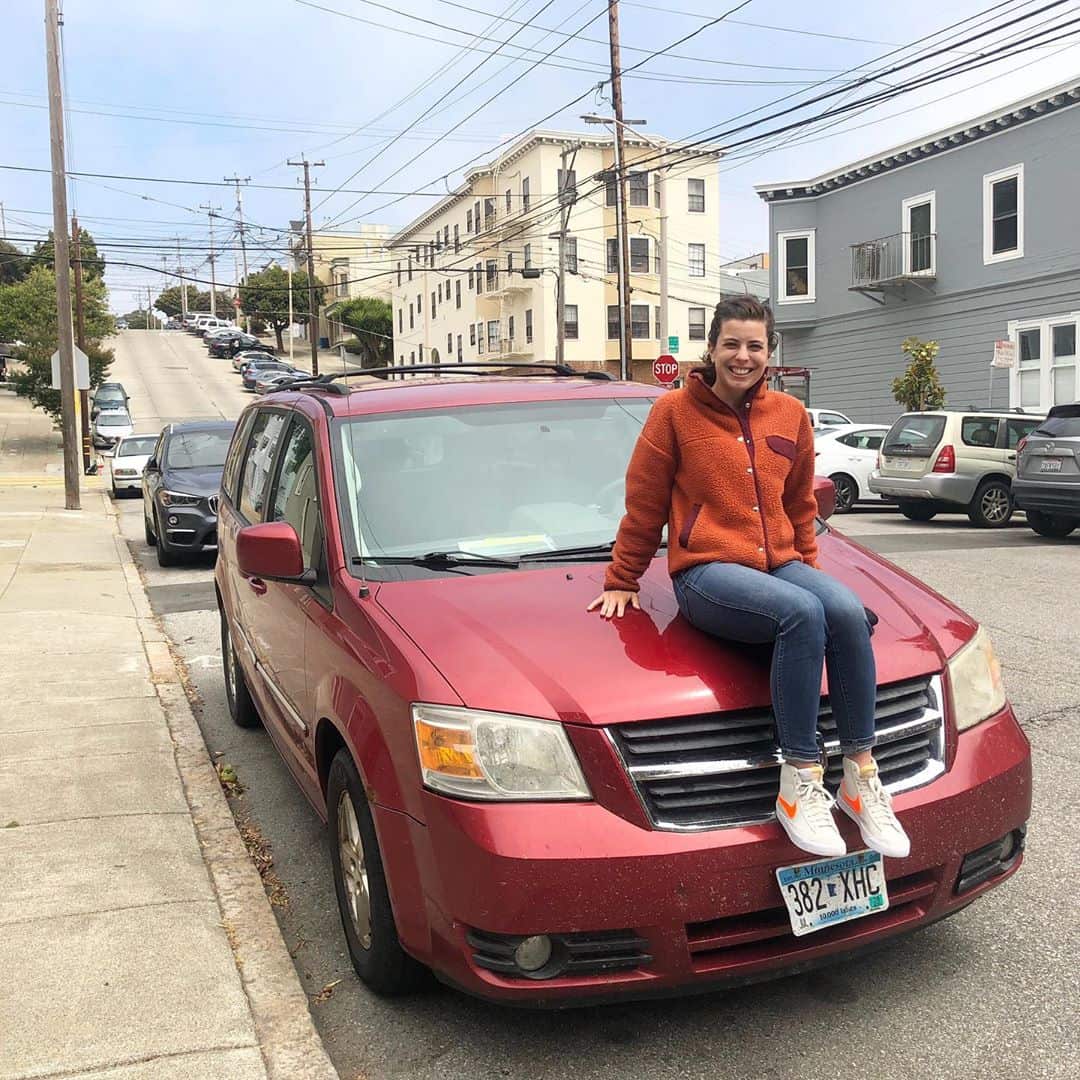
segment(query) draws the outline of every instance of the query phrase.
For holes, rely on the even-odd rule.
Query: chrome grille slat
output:
[[[775,739],[771,710],[758,708],[728,714],[718,713],[622,725],[607,730],[655,828],[670,830],[698,830],[760,823],[772,819],[781,758]],[[907,790],[925,784],[944,772],[944,723],[940,676],[878,687],[875,714],[878,743],[875,752],[883,782],[889,791]],[[828,763],[826,782],[836,787],[841,779],[840,751],[834,719],[827,699],[822,699],[819,717]]]

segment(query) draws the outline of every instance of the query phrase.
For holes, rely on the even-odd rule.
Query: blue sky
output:
[[[70,137],[68,169],[130,176],[215,181],[236,173],[253,178],[244,195],[245,217],[267,230],[250,234],[252,255],[260,261],[281,252],[281,230],[302,212],[302,193],[285,159],[304,155],[327,162],[317,173],[316,204],[336,188],[443,191],[460,181],[462,166],[598,83],[608,60],[604,0],[455,0],[460,6],[429,0],[232,0],[227,1],[66,0],[64,37]],[[625,116],[648,119],[648,134],[680,138],[792,94],[806,96],[816,81],[855,77],[841,73],[991,7],[991,3],[911,1],[898,5],[752,0],[728,20],[706,30],[624,80]],[[985,111],[1080,73],[1080,53],[1070,39],[906,96],[789,145],[721,162],[721,253],[732,258],[767,247],[767,213],[751,188],[757,182],[808,176]],[[198,206],[209,201],[231,216],[236,198],[230,188],[123,179],[74,183],[75,202],[85,227],[110,245],[111,257],[160,267],[164,250],[173,269],[179,235],[184,259],[206,277],[207,221]],[[0,78],[0,165],[49,167],[42,0],[6,0],[4,16],[5,61]],[[623,68],[714,18],[739,0],[621,0]],[[21,243],[50,227],[49,175],[0,169],[0,192],[9,237]],[[319,206],[314,222],[381,221],[396,227],[410,220],[438,197],[339,194]],[[115,311],[136,307],[136,288],[161,285],[162,273],[115,265],[108,274]],[[544,125],[583,131],[580,113],[610,107],[587,99]],[[1006,0],[992,14],[997,21],[1032,13],[1046,3]],[[1073,1],[1021,24],[1030,27],[1079,14]],[[542,65],[528,69],[566,35],[595,17],[595,21]],[[486,54],[516,31],[513,43],[535,52]],[[493,95],[495,99],[435,146],[433,141]],[[232,250],[219,260],[219,280],[232,280]],[[218,222],[218,239],[233,249],[228,222]],[[388,140],[407,127],[408,135],[387,147]],[[457,91],[451,87],[484,61]]]

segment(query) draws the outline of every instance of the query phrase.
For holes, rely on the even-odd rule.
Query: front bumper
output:
[[[217,548],[217,515],[209,510],[205,505],[193,506],[165,506],[158,504],[158,523],[164,534],[163,538],[169,548],[185,551],[195,552]]]
[[[1024,511],[1029,509],[1062,516],[1080,518],[1080,482],[1049,482],[1016,479],[1011,486],[1016,506]]]
[[[870,475],[868,485],[872,492],[897,500],[922,500],[966,506],[974,496],[976,483],[973,478],[952,474],[930,474],[920,477],[903,477],[883,476],[879,470],[873,470]]]
[[[654,831],[637,825],[599,803],[500,804],[465,803],[425,792],[426,825],[403,813],[374,808],[400,936],[405,947],[446,981],[470,993],[507,1004],[551,1006],[702,991],[718,985],[759,981],[871,946],[954,913],[1017,869],[1023,856],[1019,849],[990,876],[958,894],[956,888],[966,856],[1024,827],[1031,809],[1030,745],[1008,709],[958,737],[949,771],[927,786],[894,796],[894,805],[912,840],[911,857],[889,861],[890,909],[800,938],[792,936],[774,874],[775,868],[812,859],[791,845],[777,823],[689,834]],[[561,935],[575,948],[623,949],[621,968],[540,980],[490,970],[490,956],[500,940],[538,934]],[[838,814],[840,828],[852,852],[864,847],[852,823]]]

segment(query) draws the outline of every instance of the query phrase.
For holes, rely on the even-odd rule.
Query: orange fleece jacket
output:
[[[815,566],[818,554],[815,532],[816,501],[813,491],[815,450],[811,425],[803,404],[790,395],[768,390],[763,380],[749,395],[741,415],[719,399],[699,377],[692,374],[684,388],[666,393],[654,403],[631,458],[626,477],[626,512],[621,522],[605,580],[605,589],[637,591],[638,581],[659,547],[664,524],[668,524],[668,567],[672,575],[697,564],[718,561],[769,571],[796,559]]]

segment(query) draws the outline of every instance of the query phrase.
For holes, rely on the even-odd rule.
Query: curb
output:
[[[118,517],[107,496],[101,493],[116,528],[114,537],[151,672],[151,680],[163,709],[174,746],[174,755],[191,817],[254,1022],[258,1044],[270,1080],[339,1080],[311,1017],[307,996],[301,985],[260,878],[246,850],[184,690],[181,670],[146,596],[139,569],[118,526]]]

